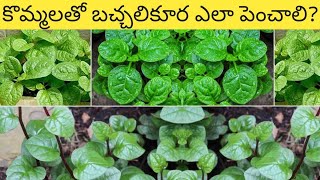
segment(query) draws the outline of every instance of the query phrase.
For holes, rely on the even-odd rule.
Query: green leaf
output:
[[[45,119],[46,121],[45,126],[48,131],[55,135],[63,137],[71,137],[75,131],[75,120],[71,111],[66,107],[55,107],[51,115]]]
[[[185,70],[185,74],[188,79],[194,79],[196,75],[195,69],[193,68],[188,68]]]
[[[254,38],[247,38],[238,43],[238,44],[236,47],[236,54],[241,62],[253,62],[258,60],[263,57],[266,53],[267,51],[267,47],[263,41],[258,40]]]
[[[112,132],[112,131],[111,127],[107,124],[103,122],[99,121],[96,121],[92,123],[92,127],[94,136],[99,140],[105,142],[108,138]]]
[[[284,76],[280,76],[276,79],[275,84],[275,91],[281,91],[287,84],[287,78]]]
[[[62,95],[58,89],[56,88],[49,88],[51,89],[44,90],[40,90],[37,94],[36,98],[39,105],[63,105],[63,99]]]
[[[258,39],[260,38],[260,31],[258,30],[232,30],[231,35],[231,36],[233,40],[232,44],[231,45],[232,48],[236,48],[237,44],[243,40],[247,38],[251,38]]]
[[[201,39],[205,39],[215,37],[215,31],[213,30],[195,30],[194,34],[197,38]]]
[[[279,75],[285,70],[286,66],[286,61],[281,61],[275,65],[275,75]]]
[[[256,125],[257,126],[252,129],[252,132],[260,142],[262,142],[268,140],[272,135],[273,130],[275,126],[274,126],[273,122],[269,121],[265,121],[263,122],[262,122]]]
[[[120,104],[127,104],[133,101],[139,94],[142,88],[142,79],[139,72],[136,69],[127,67],[128,66],[118,66],[112,70],[108,78],[108,86],[110,94],[114,100]]]
[[[19,121],[18,116],[14,113],[14,109],[10,107],[1,107],[0,110],[0,133],[5,133],[17,127],[19,123]]]
[[[313,75],[314,74],[314,70],[311,65],[308,64],[304,62],[292,62],[288,64],[287,64],[285,73],[285,77],[286,77],[288,81],[301,81],[307,79]]]
[[[59,175],[56,180],[70,180],[73,178],[69,175],[71,174],[67,174],[66,173]]]
[[[124,122],[124,131],[129,132],[133,132],[136,128],[136,120],[132,118],[130,118],[125,121]]]
[[[194,90],[197,95],[197,98],[202,102],[205,104],[209,105],[213,105],[217,103],[216,102],[221,92],[221,88],[217,81],[215,81],[212,77],[208,77],[204,76],[205,77],[200,76],[196,76],[193,81],[194,85]]]
[[[220,77],[222,75],[224,68],[224,66],[222,62],[207,62],[206,64],[207,72],[207,76],[209,76],[215,79],[216,78]]]
[[[148,156],[148,160],[147,158],[148,164],[152,169],[155,173],[161,173],[168,165],[168,163],[167,163],[165,158],[159,154],[151,152]]]
[[[137,131],[138,129],[139,134],[144,135],[145,135],[147,139],[153,140],[157,140],[159,135],[158,129],[154,124],[152,121],[153,116],[148,116],[144,114],[141,117],[140,115],[139,121],[141,124],[137,126]]]
[[[30,64],[30,70],[37,70],[40,75],[41,74],[43,74],[40,72],[45,72],[49,71],[49,69],[48,65],[52,65],[50,70],[51,70],[53,66],[56,59],[56,48],[53,44],[43,41],[37,42],[37,45],[35,46],[27,52],[26,56],[27,60],[33,62],[31,63]],[[37,65],[37,69],[32,69],[32,67],[34,68],[35,65]],[[45,70],[40,68],[48,68]],[[37,72],[34,72],[35,75]],[[34,78],[29,78],[32,79]],[[39,66],[39,70],[38,68]]]
[[[133,136],[127,133],[123,132],[115,132],[117,133],[113,133],[110,137],[110,144],[114,147],[113,152],[113,154],[117,157],[121,159],[128,160],[132,160],[141,156],[145,151],[137,142],[137,139]]]
[[[320,132],[318,132],[314,134],[310,136],[310,137],[309,141],[307,145],[306,158],[311,161],[316,162],[320,162],[320,140],[319,142],[320,136]]]
[[[72,86],[65,86],[61,89],[61,93],[63,98],[63,104],[66,105],[79,105],[81,100],[81,95],[80,88],[74,85]]]
[[[145,85],[144,89],[144,93],[146,96],[146,98],[151,102],[148,102],[152,105],[155,105],[163,103],[167,98],[169,94],[171,91],[171,79],[168,77],[154,77]]]
[[[309,59],[309,51],[307,50],[302,50],[297,52],[293,54],[292,54],[290,58],[292,59],[290,60],[297,61],[305,61]]]
[[[68,36],[65,41],[57,46],[57,51],[56,56],[57,60],[66,62],[69,61],[69,62],[74,61],[76,57],[79,53],[79,49],[80,45],[79,41],[77,39],[80,37],[74,37]]]
[[[180,143],[182,140],[191,141],[195,139],[202,141],[205,141],[206,135],[205,129],[203,126],[189,125],[168,125],[162,124],[159,130],[159,137],[160,141],[164,140],[169,139],[176,141],[178,141],[178,144],[187,144],[185,143]]]
[[[15,83],[11,81],[6,81],[0,85],[0,104],[3,105],[16,105],[20,100],[23,94],[23,85],[22,85],[19,83]]]
[[[309,178],[305,175],[301,174],[297,174],[295,178],[295,180],[309,180]]]
[[[167,176],[167,180],[195,180],[199,179],[196,177],[198,177],[196,172],[194,171],[188,170],[184,171],[176,170],[172,170],[168,172]]]
[[[41,161],[50,162],[50,161],[54,161],[60,158],[60,154],[55,136],[50,134],[39,134],[30,138],[26,141],[26,147],[32,156]]]
[[[18,77],[20,73],[22,70],[21,64],[19,60],[14,57],[10,56],[6,58],[3,63],[5,70],[5,72],[10,74],[10,76],[14,77]]]
[[[150,37],[152,37],[162,40],[166,39],[170,37],[170,31],[168,30],[152,30],[150,33]]]
[[[142,39],[137,45],[138,49],[138,54],[141,59],[142,60],[148,62],[154,62],[159,61],[166,58],[169,54],[170,51],[168,45],[164,42],[158,39],[154,38],[144,38],[146,39]]]
[[[214,62],[223,60],[227,55],[227,47],[228,45],[225,40],[218,38],[214,38],[216,37],[212,38],[206,39],[200,42],[195,48],[195,54],[199,56],[201,57],[199,58],[212,62]]]
[[[111,39],[101,43],[98,48],[99,54],[105,59],[111,62],[119,63],[124,62],[127,58],[129,54],[129,48],[128,46],[123,40],[119,39]]]
[[[90,75],[91,71],[91,66],[87,63],[85,61],[81,61],[80,64],[80,68],[82,72],[86,75]]]
[[[81,76],[78,81],[79,83],[79,85],[84,91],[89,92],[91,91],[91,83],[88,77],[84,76]]]
[[[42,120],[31,120],[31,122],[30,120],[26,126],[26,128],[27,134],[30,136],[28,137],[32,137],[40,134],[50,134],[50,133],[45,127],[45,125],[46,121]]]
[[[195,72],[200,75],[202,75],[206,72],[206,68],[205,64],[201,63],[196,63],[194,66]]]
[[[238,167],[230,166],[232,167],[229,167],[223,170],[220,174],[220,175],[215,176],[209,180],[245,180],[244,174],[243,170]]]
[[[303,105],[320,105],[320,90],[314,87],[309,88],[304,94],[303,97]]]
[[[28,44],[28,42],[23,39],[15,39],[12,43],[12,48],[16,51],[26,51],[32,48],[35,45],[32,43]]]
[[[252,67],[254,71],[255,71],[257,76],[260,77],[261,77],[267,74],[268,72],[268,68],[263,64],[254,64]]]
[[[108,168],[106,172],[101,176],[97,178],[94,179],[96,180],[119,180],[121,176],[121,173],[117,168],[113,167],[109,167],[111,168]]]
[[[270,180],[270,179],[264,176],[260,173],[258,169],[251,167],[245,171],[244,175],[246,180]]]
[[[249,115],[243,115],[235,119],[230,119],[228,123],[229,123],[229,127],[232,132],[235,132],[248,131],[254,128],[255,124],[256,124],[256,120],[255,116]]]
[[[55,65],[53,61],[46,60],[42,59],[38,59],[34,60],[29,60],[23,65],[23,69],[26,75],[26,80],[29,79],[35,79],[45,77],[51,74],[52,70],[53,69]]]
[[[105,39],[108,40],[116,39],[120,39],[127,43],[131,49],[133,45],[132,41],[134,37],[134,33],[133,32],[135,31],[131,30],[121,30],[123,31],[116,30],[106,30],[105,33]]]
[[[31,180],[42,180],[45,178],[46,174],[46,170],[42,167],[37,167],[36,164],[36,160],[33,158],[28,156],[20,155],[13,161],[9,167],[6,172],[7,178],[7,180],[14,180],[18,179]]]
[[[171,69],[169,68],[171,68],[169,64],[165,63],[163,64],[161,64],[158,69],[159,73],[162,75],[164,75],[169,74],[169,73]]]
[[[228,129],[228,126],[224,125],[226,121],[226,119],[223,115],[219,114],[220,115],[210,117],[207,119],[211,122],[210,123],[207,127],[206,125],[206,138],[209,140],[214,140],[218,139],[220,135],[222,135],[226,133]],[[205,121],[204,119],[203,121]]]
[[[287,48],[287,52],[289,56],[292,56],[297,53],[301,51],[306,49],[306,47],[304,43],[303,44],[301,40],[297,38],[297,39],[292,40],[288,45]]]
[[[220,151],[222,154],[223,155],[228,158],[234,160],[240,160],[245,159],[251,156],[252,154],[252,152],[251,145],[255,143],[253,135],[247,132],[241,132],[239,133],[230,135],[228,138],[228,142]]]
[[[45,40],[51,43],[55,43],[55,39],[50,33],[46,31],[41,29],[42,30],[21,30],[23,33],[24,34],[26,35],[33,40],[36,40],[38,38]]]
[[[320,117],[316,117],[315,114],[314,110],[310,107],[298,107],[294,112],[291,119],[291,131],[294,137],[300,138],[303,137],[314,134],[316,132],[320,129]]]
[[[171,138],[172,139],[168,138],[164,139],[161,139],[161,143],[158,145],[157,150],[156,152],[166,158],[167,161],[170,161],[175,162],[180,160],[184,160],[188,162],[196,162],[203,156],[207,154],[208,154],[208,150],[207,146],[204,142],[204,141],[199,138],[193,138],[193,139],[189,141],[189,146],[187,147],[176,147],[176,142]],[[180,144],[182,144],[181,141]]]
[[[197,164],[197,167],[203,171],[205,173],[210,173],[214,168],[217,164],[218,160],[218,158],[216,154],[214,153],[209,153],[209,154],[202,156],[199,160]]]
[[[128,118],[122,115],[112,115],[109,119],[109,121],[110,125],[113,130],[118,131],[133,132],[135,130],[136,126],[136,120],[132,118]]]
[[[245,104],[249,102],[254,96],[256,92],[257,88],[257,84],[258,82],[257,77],[253,69],[248,66],[244,65],[239,65],[241,66],[234,67],[229,69],[225,74],[223,78],[222,84],[226,94],[232,101],[237,103],[240,104]]]
[[[73,62],[63,62],[58,64],[53,68],[52,73],[52,75],[58,79],[65,81],[78,81],[80,77],[80,68]]]
[[[110,73],[110,72],[113,68],[112,65],[109,64],[105,65],[106,64],[102,65],[97,69],[97,73],[102,76],[104,77],[108,77]]]
[[[294,161],[294,155],[292,151],[288,149],[281,147],[281,145],[275,142],[272,142],[261,145],[259,152],[260,157],[254,157],[251,161],[252,166],[257,169],[258,169],[261,174],[266,177],[272,179],[284,179],[282,180],[288,179],[291,177],[292,173],[291,167]]]
[[[148,78],[149,79],[151,79],[158,76],[159,75],[158,72],[159,65],[158,63],[144,62],[143,62],[141,66],[141,70],[144,76]]]
[[[187,124],[195,122],[202,120],[205,116],[205,114],[202,108],[200,107],[163,107],[160,114],[161,119],[172,123],[183,124]]]
[[[88,142],[84,147],[74,150],[71,157],[72,163],[74,164],[75,168],[73,171],[74,175],[77,179],[84,180],[88,180],[97,178],[103,175],[108,171],[110,170],[109,168],[113,166],[114,162],[114,160],[110,157],[105,157],[103,144],[101,144],[93,142]]]
[[[286,101],[287,101],[289,105],[301,105],[302,103],[303,96],[306,90],[302,85],[295,83],[296,84],[289,85],[289,86],[285,88],[285,92],[284,97]]]
[[[148,175],[144,174],[144,172],[138,168],[133,166],[129,166],[122,169],[121,173],[121,177],[120,180],[154,180],[154,178]]]
[[[12,45],[12,43],[16,38],[12,36],[8,36],[10,37],[7,37],[0,41],[0,62],[3,62],[5,58],[9,57],[7,56],[12,56],[17,54],[12,48],[11,43]]]

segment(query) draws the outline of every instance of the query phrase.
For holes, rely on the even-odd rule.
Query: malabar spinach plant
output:
[[[305,139],[303,146],[302,153],[299,157],[295,155],[293,151],[283,146],[273,138],[272,134],[274,127],[273,123],[270,121],[266,121],[256,124],[256,120],[254,116],[248,115],[241,116],[236,119],[232,119],[228,122],[231,133],[226,134],[222,140],[223,148],[219,151],[223,156],[236,162],[236,166],[229,167],[221,172],[220,174],[213,177],[212,180],[225,179],[273,179],[286,180],[315,179],[315,167],[319,167],[320,157],[319,133],[320,125],[320,108],[316,112],[314,108],[308,107],[298,107],[294,112],[291,119],[291,132],[293,137],[298,139],[302,138]]]
[[[266,54],[267,48],[266,44],[260,40],[260,30],[254,30],[139,30],[108,30],[104,32],[106,41],[102,42],[98,48],[99,56],[97,60],[99,65],[97,72],[93,81],[93,87],[95,92],[115,101],[119,104],[154,105],[213,105],[246,104],[253,99],[270,92],[272,88],[272,80],[270,75],[266,66],[268,61]],[[93,31],[93,33],[101,33],[101,31]]]
[[[316,32],[312,30],[291,30],[286,32],[285,36],[278,41],[275,48],[276,61],[275,72],[276,78],[275,82],[276,100],[279,104],[300,105],[320,105],[320,47],[319,43],[320,37],[320,32]]]
[[[81,147],[73,151],[70,157],[63,152],[60,139],[68,140],[75,132],[75,120],[70,110],[65,107],[54,108],[51,112],[44,108],[47,117],[42,120],[30,120],[25,127],[21,115],[22,109],[18,107],[18,114],[14,113],[14,108],[2,107],[0,111],[0,133],[5,133],[20,125],[25,136],[20,155],[12,162],[7,171],[7,179],[18,179],[37,180],[50,178],[54,180],[68,179],[103,180],[130,180],[141,179],[152,180],[156,179],[163,180],[167,179],[178,180],[184,179],[189,180],[260,179],[299,180],[314,179],[317,173],[316,168],[320,167],[320,110],[309,107],[298,107],[294,112],[291,119],[291,133],[298,143],[300,139],[304,140],[301,154],[295,155],[293,151],[285,147],[274,138],[273,134],[275,126],[272,121],[263,121],[258,124],[254,115],[244,115],[227,120],[223,115],[213,115],[199,107],[166,107],[150,115],[141,115],[138,121],[121,115],[113,115],[107,120],[93,122],[91,126],[93,134],[91,140]],[[137,166],[135,162],[148,165],[147,169]],[[153,141],[155,146],[144,143]],[[218,164],[224,168],[216,169]]]
[[[89,102],[91,89],[90,76],[91,70],[90,66],[91,50],[89,43],[85,40],[81,38],[79,32],[74,30],[54,30],[50,32],[42,30],[23,30],[18,34],[9,36],[4,39],[0,40],[0,105],[15,105],[21,100],[23,96],[29,96],[34,97],[39,105],[77,105],[83,102]]]
[[[30,120],[25,127],[22,118],[22,108],[18,108],[18,115],[14,112],[14,108],[8,107],[2,107],[0,110],[0,133],[5,133],[20,125],[25,136],[22,146],[21,153],[12,163],[7,170],[6,174],[8,180],[24,179],[29,180],[40,180],[49,178],[55,180],[68,180],[75,179],[88,180],[92,179],[115,180],[120,179],[124,180],[135,179],[154,179],[136,167],[128,166],[128,162],[134,160],[142,155],[146,151],[140,146],[143,145],[143,140],[140,135],[132,132],[136,129],[136,120],[118,115],[110,117],[109,124],[102,122],[94,122],[92,126],[94,134],[92,140],[81,147],[73,151],[70,157],[65,156],[61,143],[60,137],[66,140],[72,137],[75,132],[75,120],[71,111],[65,107],[54,108],[50,113],[47,108],[43,108],[47,118],[40,120]]]

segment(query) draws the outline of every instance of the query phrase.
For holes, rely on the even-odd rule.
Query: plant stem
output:
[[[160,180],[163,180],[163,170],[161,170],[160,175]]]
[[[69,165],[68,164],[64,155],[62,145],[60,139],[57,135],[55,135],[56,141],[57,141],[60,152],[60,156],[65,167],[73,179],[76,179],[73,174],[73,172]],[[47,108],[45,107],[43,107],[44,111],[47,116],[50,116],[50,114]]]
[[[45,107],[43,107],[44,111],[46,115],[46,116],[50,116],[50,114],[47,108]]]
[[[202,171],[202,180],[204,180],[204,171],[202,169],[201,173]]]
[[[292,177],[289,179],[294,179],[296,176],[300,168],[303,163],[305,157],[307,145],[309,141],[310,137],[311,136],[307,136],[304,143],[303,148],[303,153],[300,159],[298,164],[294,170],[293,173]]]
[[[260,140],[256,139],[256,145],[255,149],[254,156],[259,156],[258,149],[259,151],[258,147],[259,149],[259,141]]]
[[[64,156],[64,155],[60,139],[58,136],[55,136],[58,143],[58,145],[60,152],[60,156],[63,162],[63,163],[65,166],[67,170],[73,179],[75,179],[74,174],[73,176],[73,172],[72,170],[68,164],[65,157]]]
[[[300,168],[303,163],[304,159],[306,155],[307,146],[310,138],[310,135],[306,137],[303,147],[303,152],[298,164],[294,170],[293,173],[292,177],[290,178],[291,180],[295,178]],[[316,114],[316,116],[319,116],[320,114],[320,108],[319,108]]]
[[[110,156],[112,155],[111,148],[110,150],[109,138],[106,142],[107,146],[107,155]]]
[[[24,123],[22,119],[22,108],[20,107],[18,107],[18,114],[19,122],[23,132],[26,139],[29,139],[29,135],[27,133]]]
[[[26,139],[28,140],[30,138],[26,130],[24,123],[22,119],[22,108],[20,107],[18,107],[18,115],[20,126],[22,129]],[[41,166],[40,161],[36,159],[36,164],[37,166]],[[45,179],[46,180],[48,179],[47,175],[46,174]]]

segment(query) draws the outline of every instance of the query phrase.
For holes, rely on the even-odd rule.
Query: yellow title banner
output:
[[[104,0],[15,0],[0,0],[0,25],[1,29],[100,29],[320,29],[320,12],[317,11],[320,6],[320,1],[312,0],[209,0]]]

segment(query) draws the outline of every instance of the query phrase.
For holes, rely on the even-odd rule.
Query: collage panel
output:
[[[320,165],[320,133],[319,129],[320,111],[318,107],[218,107],[214,108],[204,107],[71,107],[0,107],[0,179],[87,179],[117,179],[121,180],[144,179],[152,180],[157,179],[187,179],[193,180],[208,179],[212,180],[223,179],[275,179],[280,180],[297,179],[319,179]]]
[[[276,30],[275,33],[275,80],[275,100],[276,105],[320,105],[320,40],[320,34],[319,30]]]
[[[0,105],[5,106],[31,106],[46,105],[50,106],[57,105],[91,105],[91,51],[90,40],[91,34],[89,30],[54,30],[50,31],[42,30],[0,30]]]
[[[106,105],[119,106],[130,105],[149,106],[200,105],[204,106],[249,105],[274,105],[273,82],[273,69],[274,65],[273,50],[274,30],[105,30],[92,30],[93,74],[93,105]]]

